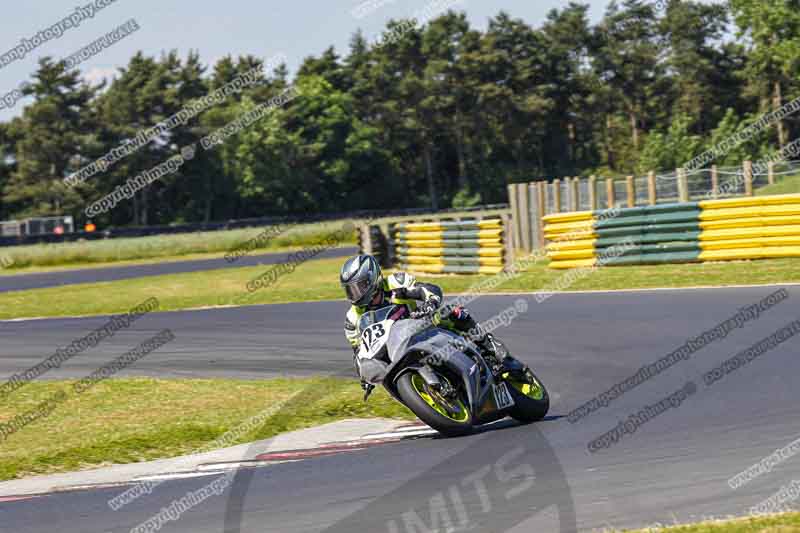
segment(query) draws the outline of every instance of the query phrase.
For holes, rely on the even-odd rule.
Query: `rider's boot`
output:
[[[481,326],[476,322],[467,309],[461,306],[456,306],[446,313],[448,319],[452,321],[458,331],[460,331],[479,348],[480,352],[495,375],[497,376],[503,373],[506,369],[504,363],[509,356],[508,352],[502,344],[493,337],[491,333],[485,332]]]
[[[475,341],[476,346],[481,350],[481,353],[486,360],[495,375],[500,375],[506,370],[504,362],[509,356],[504,346],[495,339],[491,333],[486,333],[484,337]]]

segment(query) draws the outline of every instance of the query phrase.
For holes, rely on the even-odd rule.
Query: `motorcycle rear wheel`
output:
[[[447,436],[457,436],[470,433],[473,429],[471,413],[462,399],[458,398],[453,401],[448,401],[429,389],[422,376],[413,370],[402,375],[397,382],[397,390],[405,405],[421,420],[432,428]],[[445,380],[444,376],[439,375],[440,379]]]

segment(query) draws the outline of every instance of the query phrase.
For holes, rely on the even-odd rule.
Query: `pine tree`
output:
[[[785,103],[786,87],[796,88],[799,81],[798,76],[800,69],[800,2],[796,0],[731,0],[730,3],[741,37],[747,37],[749,41],[748,59],[746,68],[753,92],[770,99],[773,112],[778,109]],[[776,122],[779,143],[782,147],[789,142],[789,133],[783,120]],[[791,93],[791,99],[797,98],[800,93]],[[795,116],[792,122],[799,120]]]
[[[594,61],[600,79],[612,89],[612,99],[621,103],[619,111],[626,115],[629,125],[631,148],[637,157],[643,132],[649,125],[647,119],[659,106],[659,97],[663,92],[663,64],[660,60],[660,49],[657,41],[656,20],[653,6],[640,0],[624,0],[621,6],[616,1],[612,1],[603,20],[595,31],[596,47],[594,51]],[[628,169],[633,166],[633,160],[628,160],[622,165]]]
[[[84,146],[89,143],[94,121],[89,105],[97,90],[80,81],[77,71],[67,71],[63,63],[56,63],[49,56],[40,60],[31,85],[26,89],[25,94],[33,97],[35,101],[24,109],[22,118],[11,123],[7,136],[16,140],[14,151],[16,166],[4,187],[4,203],[10,206],[12,216],[19,217],[37,215],[68,215],[80,211],[83,206],[83,200],[77,190],[64,184],[64,179],[75,170]]]

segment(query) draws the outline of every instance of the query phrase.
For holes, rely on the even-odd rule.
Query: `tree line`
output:
[[[428,206],[436,208],[504,202],[506,183],[582,175],[614,176],[677,168],[800,94],[800,2],[796,0],[731,0],[726,4],[671,0],[662,7],[643,0],[611,1],[598,24],[590,24],[587,5],[573,2],[548,14],[542,26],[534,28],[502,11],[489,20],[485,32],[471,27],[464,13],[450,11],[423,25],[407,20],[391,20],[384,29],[389,38],[370,43],[361,32],[353,35],[345,56],[331,48],[305,59],[291,79],[284,63],[267,70],[262,59],[249,55],[225,58],[206,66],[194,50],[184,59],[174,50],[152,58],[139,51],[107,84],[88,85],[79,72],[48,56],[41,59],[24,93],[33,99],[20,116],[0,125],[0,219],[69,214],[84,222],[84,208],[133,177],[160,164],[292,87],[300,95],[210,150],[200,150],[176,172],[165,175],[94,221],[102,226],[160,224],[320,212]],[[766,155],[800,135],[799,113],[788,116],[717,158],[715,165],[734,165]],[[175,128],[156,127],[175,114],[255,68],[259,79]],[[146,145],[74,187],[64,180],[147,129],[158,132]]]

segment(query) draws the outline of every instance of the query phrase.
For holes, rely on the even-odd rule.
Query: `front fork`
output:
[[[432,390],[443,396],[445,398],[452,398],[456,391],[447,380],[441,380],[434,370],[428,365],[424,365],[417,370],[418,374],[422,377],[428,387]]]

